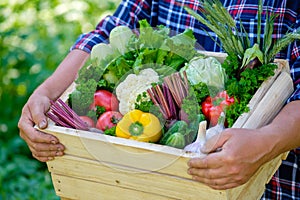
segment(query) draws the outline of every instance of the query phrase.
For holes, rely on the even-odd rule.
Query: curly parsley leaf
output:
[[[140,111],[146,112],[150,112],[150,109],[154,106],[153,102],[149,98],[147,94],[147,92],[143,92],[143,93],[138,95],[135,103],[135,109],[142,110]]]

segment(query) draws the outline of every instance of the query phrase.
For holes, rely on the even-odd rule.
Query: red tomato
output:
[[[97,121],[96,128],[97,128],[103,131],[107,129],[109,129],[117,125],[117,124],[121,119],[123,116],[122,114],[116,111],[106,111],[101,115]]]
[[[95,127],[95,123],[94,120],[87,116],[79,116],[89,127],[93,127],[94,128]]]
[[[106,111],[118,111],[119,103],[115,95],[112,93],[106,90],[97,90],[94,94],[94,101],[91,106],[91,110],[92,109],[96,106],[100,106],[104,107]]]

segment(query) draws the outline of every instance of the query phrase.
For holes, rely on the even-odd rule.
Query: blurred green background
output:
[[[91,31],[97,24],[101,18],[115,10],[118,0],[33,0],[29,1],[25,0],[0,0],[0,56],[1,60],[0,65],[0,122],[0,200],[9,200],[20,199],[24,200],[49,199],[60,199],[55,195],[50,176],[45,163],[40,163],[32,157],[30,152],[25,143],[19,136],[19,132],[17,125],[22,108],[29,96],[38,85],[49,76],[64,57],[68,53],[69,49],[81,33]]]

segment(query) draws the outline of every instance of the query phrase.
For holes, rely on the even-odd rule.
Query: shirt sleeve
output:
[[[300,41],[295,41],[292,45],[290,64],[291,66],[291,76],[292,78],[294,83],[294,87],[295,91],[294,92],[288,100],[287,102],[295,101],[296,100],[300,100]],[[295,31],[299,32],[300,26],[300,12],[299,14],[296,22]]]
[[[79,49],[84,51],[90,53],[93,46],[99,43],[106,42],[107,44],[108,40],[110,31],[115,27],[121,25],[125,25],[134,30],[138,25],[138,20],[143,19],[149,20],[151,16],[151,0],[123,0],[120,4],[117,9],[113,15],[109,15],[102,19],[93,31],[86,33],[80,35],[75,43],[70,49],[71,50],[75,49]]]
[[[300,56],[298,56],[296,60],[292,65],[291,70],[291,76],[294,82],[294,86],[295,90],[294,92],[288,100],[287,102],[295,101],[296,100],[300,100]]]

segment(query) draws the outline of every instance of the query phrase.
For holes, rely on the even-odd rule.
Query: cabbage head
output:
[[[186,65],[182,70],[186,70],[187,77],[191,84],[195,85],[201,82],[206,84],[209,88],[211,87],[216,88],[220,90],[223,90],[225,86],[226,77],[225,70],[217,59],[213,57],[205,57],[207,58],[199,57],[195,57],[188,63]]]

